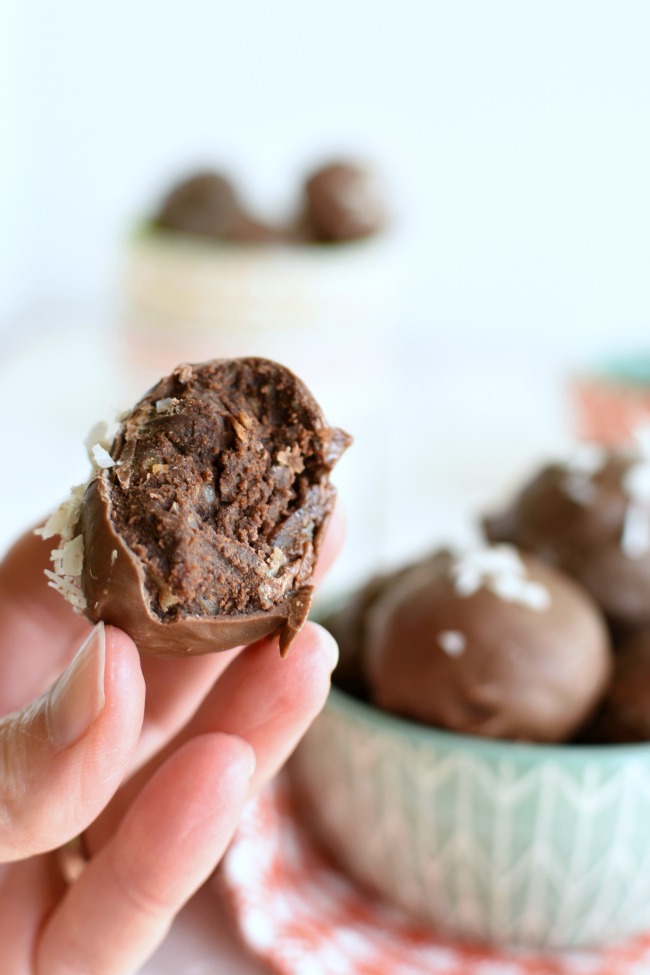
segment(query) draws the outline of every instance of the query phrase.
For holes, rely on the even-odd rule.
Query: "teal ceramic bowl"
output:
[[[300,745],[290,767],[293,782],[321,839],[351,876],[418,917],[455,936],[495,943],[552,948],[609,945],[650,928],[650,745],[612,746],[554,746],[519,744],[460,735],[418,725],[386,714],[333,688],[326,707]]]

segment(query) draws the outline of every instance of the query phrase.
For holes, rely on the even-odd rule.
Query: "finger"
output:
[[[147,700],[143,727],[134,758],[133,771],[143,765],[187,723],[220,675],[242,649],[185,658],[180,660],[142,655],[141,663],[147,689]]]
[[[213,871],[232,836],[247,797],[254,758],[251,749],[237,737],[209,735],[191,741],[173,755],[151,779],[125,817],[112,841],[93,859],[46,926],[38,948],[36,972],[41,975],[129,975],[142,965],[165,935],[176,913]]]
[[[144,708],[144,686],[137,651],[132,641],[121,631],[98,624],[66,670],[45,695],[21,710],[8,715],[0,721],[0,862],[24,858],[61,845],[80,832],[96,817],[116,790],[127,769],[140,732]]]
[[[2,662],[2,681],[0,685],[0,715],[21,706],[41,693],[68,662],[74,649],[90,630],[90,624],[74,613],[70,605],[48,585],[43,571],[50,566],[49,559],[52,542],[43,540],[30,531],[19,539],[0,563],[0,658]],[[29,653],[29,666],[25,666],[25,653]]]
[[[198,735],[214,733],[234,734],[248,741],[255,751],[256,765],[253,786],[258,787],[272,776],[283,763],[325,702],[330,684],[330,677],[338,656],[336,643],[322,627],[308,623],[300,633],[286,658],[280,658],[275,639],[268,638],[248,648],[235,659],[206,698],[194,717],[178,736],[123,785],[104,812],[85,834],[91,851],[100,848],[112,834],[123,815],[153,772],[183,743]]]
[[[44,918],[48,916],[64,893],[65,885],[56,867],[55,854],[35,857],[23,862],[0,866],[0,952],[1,970],[12,975],[34,975],[33,964],[34,949]]]
[[[188,736],[216,731],[239,735],[252,745],[256,757],[256,769],[252,784],[257,789],[277,772],[324,705],[329,691],[331,674],[338,660],[338,648],[332,636],[317,624],[307,623],[284,660],[278,656],[274,640],[264,640],[249,648],[237,658],[224,674],[184,733]]]

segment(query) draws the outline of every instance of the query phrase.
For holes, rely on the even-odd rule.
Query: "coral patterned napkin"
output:
[[[602,952],[575,951],[552,955],[520,949],[496,949],[450,942],[369,895],[343,874],[318,847],[292,811],[287,783],[281,779],[248,804],[238,831],[220,871],[218,881],[228,901],[241,936],[248,948],[280,975],[650,975],[650,935]]]

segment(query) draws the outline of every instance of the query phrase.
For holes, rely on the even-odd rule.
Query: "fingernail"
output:
[[[336,667],[339,661],[339,650],[338,643],[330,633],[322,627],[320,627],[324,651],[328,657],[330,664],[330,672],[332,672]]]
[[[105,703],[104,681],[105,669],[105,634],[104,625],[101,621],[95,627],[61,676],[53,686],[48,696],[48,723],[49,733],[59,747],[64,748],[70,747],[84,735],[102,711]]]
[[[256,756],[255,752],[253,748],[250,744],[246,743],[248,746],[247,752],[248,770],[248,774],[249,778],[252,778],[255,772],[257,763],[256,762]]]

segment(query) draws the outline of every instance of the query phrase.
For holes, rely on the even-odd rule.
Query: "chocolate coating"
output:
[[[615,628],[627,630],[650,626],[650,544],[643,540],[646,532],[650,543],[650,497],[636,499],[629,486],[629,477],[639,473],[645,476],[646,461],[639,456],[621,453],[603,453],[602,462],[595,470],[582,470],[569,464],[554,463],[545,467],[525,485],[505,512],[483,520],[486,537],[492,542],[510,542],[559,567],[579,581],[592,595]],[[630,532],[630,515],[635,515],[641,534],[636,541]]]
[[[84,544],[82,582],[89,618],[117,625],[128,632],[142,652],[170,655],[198,654],[242,645],[279,630],[280,650],[284,654],[307,617],[312,595],[311,576],[336,494],[328,475],[350,440],[347,434],[327,426],[319,407],[305,386],[288,370],[268,360],[249,358],[181,366],[158,383],[136,406],[119,430],[110,453],[116,465],[98,472],[85,492],[79,525]]]
[[[600,710],[592,726],[587,730],[586,737],[590,742],[611,743],[628,743],[650,741],[650,631],[642,631],[624,641],[616,650],[614,673]]]
[[[376,177],[369,169],[349,163],[335,162],[320,169],[307,180],[305,188],[307,213],[306,221],[314,238],[325,242],[350,241],[367,237],[381,232],[386,227],[387,217],[383,196]]]
[[[504,739],[551,742],[567,740],[595,708],[611,673],[611,654],[604,620],[586,593],[556,570],[527,556],[523,560],[527,585],[533,585],[536,595],[546,592],[547,604],[537,608],[504,598],[482,585],[467,596],[460,593],[453,574],[454,560],[448,552],[440,552],[432,559],[414,568],[380,596],[369,609],[363,653],[371,700],[381,708],[448,730]]]

